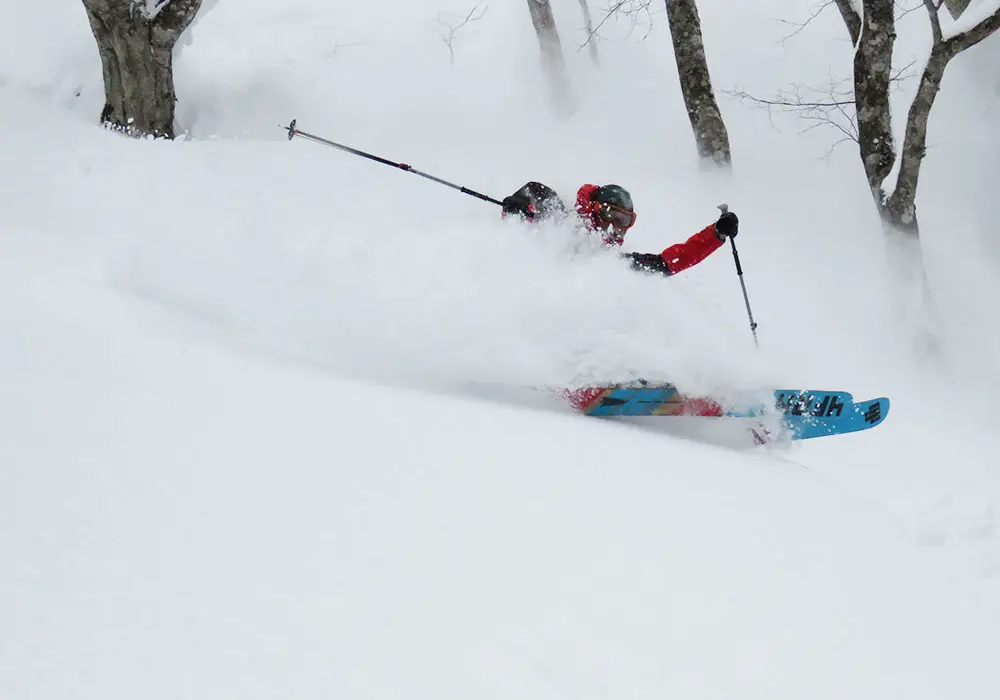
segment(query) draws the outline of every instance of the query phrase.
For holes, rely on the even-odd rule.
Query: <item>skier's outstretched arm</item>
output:
[[[633,268],[642,271],[657,273],[669,276],[685,270],[701,262],[721,246],[727,238],[736,236],[738,232],[738,219],[733,212],[725,212],[718,221],[690,237],[687,241],[670,246],[660,253],[635,253],[629,254]]]

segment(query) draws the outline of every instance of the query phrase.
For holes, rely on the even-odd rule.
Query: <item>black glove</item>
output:
[[[720,240],[724,241],[728,238],[736,238],[739,228],[739,221],[737,215],[732,212],[728,211],[723,213],[714,225],[716,235]]]
[[[535,212],[530,197],[525,194],[519,192],[507,197],[502,202],[503,215],[518,216],[531,220],[534,216]]]
[[[638,271],[670,275],[669,269],[665,260],[661,254],[653,253],[628,253],[621,256],[629,259],[633,269]]]

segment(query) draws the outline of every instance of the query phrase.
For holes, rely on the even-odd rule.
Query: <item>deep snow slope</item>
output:
[[[1000,636],[997,617],[968,578],[930,561],[882,509],[816,473],[763,454],[740,454],[586,419],[374,386],[233,351],[218,328],[119,294],[88,273],[74,245],[23,229],[3,242],[0,315],[5,341],[0,542],[2,562],[0,686],[10,698],[244,697],[359,695],[399,698],[473,694],[482,697],[639,697],[882,698],[993,697],[1000,686],[993,663]]]
[[[351,1],[217,2],[178,55],[179,121],[190,137],[174,143],[124,141],[92,125],[101,103],[100,67],[78,2],[59,0],[48,10],[20,4],[0,30],[0,467],[0,695],[12,697],[426,697],[995,698],[1000,688],[994,661],[1000,649],[1000,489],[990,408],[999,377],[1000,330],[990,307],[998,286],[983,197],[997,186],[989,120],[998,105],[979,90],[973,60],[956,62],[935,113],[921,204],[928,270],[947,335],[934,363],[912,351],[886,302],[885,256],[851,149],[842,146],[824,161],[832,136],[724,101],[737,161],[732,179],[697,170],[662,25],[646,40],[604,40],[600,72],[574,50],[576,1],[555,2],[580,110],[566,123],[548,114],[530,23],[521,3],[498,5],[457,45],[453,67],[431,26],[438,11],[468,9],[424,0],[373,7]],[[893,413],[878,431],[771,452],[726,450],[639,427],[583,419],[529,389],[634,377],[671,378],[692,391],[724,392],[768,385],[828,387],[893,397]],[[500,197],[536,177],[569,194],[583,181],[618,181],[631,189],[640,210],[630,249],[658,250],[711,222],[723,200],[741,215],[740,250],[763,344],[754,351],[731,258],[722,253],[670,281],[637,275],[569,230],[504,224],[492,207],[411,176],[305,142],[288,142],[276,126],[296,116],[301,128],[375,152]],[[717,86],[772,91],[791,81],[821,81],[850,68],[835,12],[812,23],[809,36],[778,42],[803,9],[781,0],[740,8],[702,0],[706,39]],[[921,26],[912,22],[899,37],[900,56],[920,55]]]

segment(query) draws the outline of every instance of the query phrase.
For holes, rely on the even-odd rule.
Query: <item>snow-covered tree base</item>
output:
[[[137,2],[133,0],[83,0],[101,56],[105,95],[105,106],[100,116],[104,125],[130,135],[173,138],[176,95],[173,80],[173,47],[200,9],[202,0],[166,0]]]

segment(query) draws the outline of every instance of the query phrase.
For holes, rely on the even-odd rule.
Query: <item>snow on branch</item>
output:
[[[133,3],[146,20],[154,20],[160,13],[170,2],[170,0],[133,0]]]
[[[948,46],[950,52],[954,55],[974,46],[1000,29],[1000,0],[980,0],[971,4],[963,13],[960,19],[949,28],[949,36],[943,38],[944,43]]]
[[[125,4],[124,7],[130,7],[150,24],[154,24],[168,31],[176,30],[180,31],[187,27],[202,8],[203,3],[207,8],[216,5],[220,0],[176,0],[130,0],[130,4]]]
[[[861,13],[855,5],[853,0],[835,0],[837,6],[849,31],[850,37],[853,45],[857,46],[862,30],[862,18]]]

